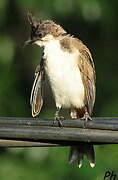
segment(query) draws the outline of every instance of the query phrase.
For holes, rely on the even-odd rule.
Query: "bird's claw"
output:
[[[63,128],[63,125],[61,120],[65,119],[64,118],[63,116],[55,116],[54,120],[53,121],[53,127],[56,121],[58,122],[58,126],[62,128]]]
[[[91,122],[92,119],[87,111],[81,119],[85,121],[84,123],[84,127],[85,129],[88,121],[89,119]]]
[[[88,113],[84,115],[81,119],[86,121],[86,123],[89,119],[91,122],[92,119],[89,115]]]

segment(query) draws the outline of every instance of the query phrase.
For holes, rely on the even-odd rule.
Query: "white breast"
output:
[[[79,69],[77,65],[77,59],[79,56],[79,52],[77,51],[73,52],[75,53],[70,53],[62,50],[60,46],[60,44],[58,40],[54,40],[56,41],[51,41],[46,44],[44,50],[44,55],[46,59],[46,72],[49,78],[52,90],[55,98],[57,108],[58,107],[63,107],[67,108],[74,107],[81,108],[83,105],[84,107],[84,88],[81,77]]]

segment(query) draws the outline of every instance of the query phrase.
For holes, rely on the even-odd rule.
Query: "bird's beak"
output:
[[[33,38],[35,39],[30,39],[26,41],[25,40],[24,47],[27,45],[35,43],[37,40],[41,41],[41,39],[39,38]]]
[[[30,39],[26,41],[25,40],[24,46],[31,44],[32,44],[37,40],[35,39]]]

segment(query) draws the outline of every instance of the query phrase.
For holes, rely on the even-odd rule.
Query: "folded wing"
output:
[[[83,47],[80,51],[80,55],[79,57],[78,64],[81,74],[82,80],[84,85],[85,93],[85,104],[90,115],[91,115],[93,108],[95,100],[95,95],[96,91],[95,84],[96,77],[95,74],[95,70],[93,60],[91,55],[90,52],[87,47],[83,45]]]
[[[44,71],[43,62],[42,64],[43,60],[42,58],[40,65],[37,66],[35,73],[35,79],[32,87],[30,101],[31,106],[32,110],[32,116],[34,117],[38,115],[39,114],[43,104],[43,96],[42,98],[43,94],[43,87],[44,75]]]

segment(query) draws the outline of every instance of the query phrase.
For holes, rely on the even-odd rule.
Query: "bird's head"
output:
[[[45,44],[45,42],[47,42],[54,39],[55,38],[62,36],[67,33],[66,32],[60,25],[59,25],[55,23],[51,20],[43,20],[45,21],[40,20],[36,20],[36,18],[31,15],[33,14],[29,13],[28,14],[28,20],[30,24],[31,28],[31,35],[30,40],[26,41],[26,44],[33,43],[35,43],[41,46]]]

